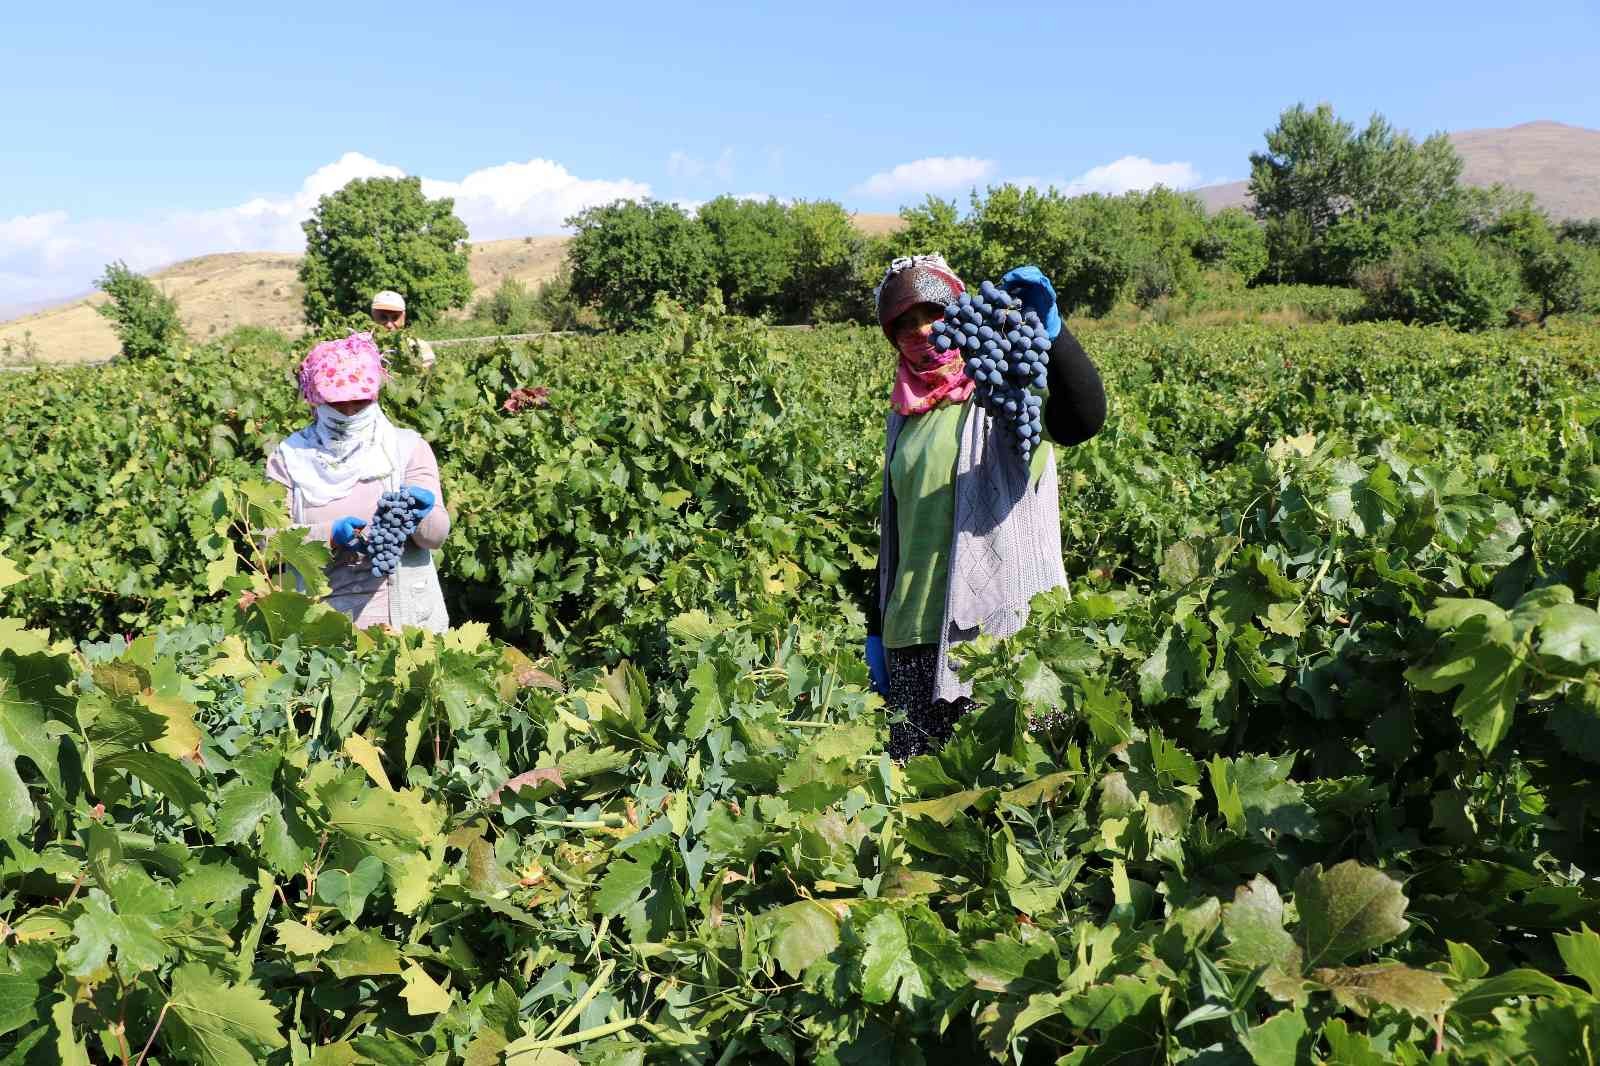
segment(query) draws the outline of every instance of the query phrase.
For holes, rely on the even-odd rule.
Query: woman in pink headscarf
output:
[[[308,538],[327,543],[336,555],[326,574],[332,589],[326,601],[361,627],[383,623],[396,629],[411,626],[442,632],[449,623],[431,552],[441,546],[451,528],[434,453],[418,433],[392,424],[376,401],[386,374],[381,355],[369,332],[315,345],[300,366],[298,377],[301,395],[313,409],[313,422],[284,440],[267,461],[266,476],[286,487],[291,522],[306,529]],[[356,548],[374,515],[379,498],[386,492],[408,492],[422,513],[402,550],[397,568],[387,576],[375,575],[370,564]]]
[[[1061,326],[1052,285],[1034,266],[1008,272],[1003,284],[1041,319],[1050,339],[1047,394],[1039,403],[1039,447],[1024,454],[1004,443],[1008,429],[972,400],[976,389],[957,348],[939,349],[931,327],[966,290],[963,283],[939,255],[895,259],[877,289],[877,317],[897,357],[887,430],[883,478],[878,596],[869,613],[867,657],[874,684],[890,708],[890,755],[897,760],[932,752],[950,736],[957,720],[971,709],[971,686],[953,670],[949,649],[980,635],[1010,636],[1022,627],[1033,594],[1065,585],[1053,444],[1073,446],[1097,434],[1106,416],[1106,399],[1097,370],[1075,338]]]

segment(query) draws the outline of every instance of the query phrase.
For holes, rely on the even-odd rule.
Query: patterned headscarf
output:
[[[881,328],[891,341],[890,324],[908,309],[919,303],[947,304],[965,291],[965,286],[941,255],[931,254],[897,258],[892,262],[875,291],[876,306]]]
[[[311,349],[299,368],[298,381],[301,393],[306,402],[315,406],[339,401],[375,399],[387,374],[383,364],[383,358],[370,332],[352,334],[340,340],[321,342]]]

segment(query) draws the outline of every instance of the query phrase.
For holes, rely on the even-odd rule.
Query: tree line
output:
[[[1208,213],[1195,195],[1161,187],[1118,195],[1069,196],[1057,189],[1005,184],[972,191],[965,203],[934,197],[900,211],[901,227],[888,234],[866,235],[838,202],[757,200],[722,196],[693,208],[654,200],[622,200],[583,211],[566,220],[573,233],[562,274],[532,292],[511,278],[472,307],[473,319],[509,333],[537,327],[631,329],[645,320],[658,294],[693,305],[715,298],[730,311],[779,323],[872,321],[872,288],[893,256],[938,250],[966,278],[994,277],[1020,262],[1036,263],[1055,281],[1063,313],[1103,316],[1125,301],[1145,308],[1217,287],[1294,283],[1358,288],[1366,316],[1480,329],[1571,313],[1600,313],[1600,219],[1556,222],[1526,192],[1463,185],[1461,160],[1444,133],[1417,141],[1376,114],[1360,129],[1326,106],[1297,105],[1283,112],[1250,162],[1249,205]],[[406,293],[411,320],[425,327],[472,298],[466,229],[449,199],[426,199],[417,178],[357,180],[322,198],[304,225],[308,247],[300,268],[305,320],[323,333],[359,321],[373,292],[386,288]],[[127,355],[152,355],[182,338],[176,307],[149,282],[117,264],[98,283],[113,299],[100,309],[116,323]]]

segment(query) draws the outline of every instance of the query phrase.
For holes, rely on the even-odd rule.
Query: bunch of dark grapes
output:
[[[396,570],[407,539],[416,529],[422,507],[408,492],[386,492],[379,498],[375,516],[366,528],[364,537],[360,543],[361,552],[370,560],[371,574],[375,577],[387,577]]]
[[[976,382],[975,396],[979,404],[1007,430],[1011,443],[1024,460],[1028,460],[1042,438],[1042,398],[1028,389],[1045,389],[1050,343],[1048,332],[1035,312],[1023,310],[1020,300],[986,280],[975,295],[965,292],[945,308],[945,317],[932,325],[933,343],[940,351],[959,350],[963,356],[966,375]]]

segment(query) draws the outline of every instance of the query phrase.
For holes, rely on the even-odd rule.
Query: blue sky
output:
[[[1501,126],[1542,118],[1600,127],[1600,10],[1592,1],[1547,0],[1529,8],[1500,3],[1215,4],[1176,3],[959,5],[818,3],[777,5],[305,3],[95,3],[11,5],[0,16],[0,37],[10,42],[0,75],[0,306],[81,291],[105,261],[119,256],[142,268],[205,251],[298,246],[296,225],[315,196],[356,175],[405,172],[425,176],[433,193],[455,195],[476,239],[556,230],[570,211],[623,194],[696,202],[721,192],[840,199],[850,208],[877,212],[1007,179],[1113,191],[1157,180],[1184,186],[1245,177],[1248,155],[1285,105],[1326,100],[1356,120],[1376,110],[1413,132]]]

